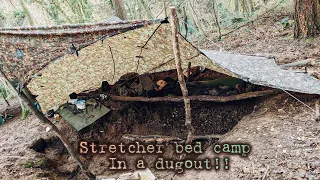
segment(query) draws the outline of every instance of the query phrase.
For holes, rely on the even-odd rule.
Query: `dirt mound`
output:
[[[239,142],[252,144],[252,153],[246,158],[239,156],[230,156],[230,170],[208,171],[194,171],[188,172],[182,176],[171,175],[176,177],[173,179],[264,179],[320,179],[320,153],[319,149],[320,143],[320,133],[319,122],[315,121],[315,116],[310,110],[286,94],[282,94],[268,99],[259,104],[253,113],[242,119],[236,127],[219,141],[219,143],[226,142]],[[310,98],[300,98],[310,106],[314,105],[316,100],[319,100],[319,95],[317,98],[310,96]],[[203,155],[206,157],[224,157],[224,154],[216,154],[210,149]]]

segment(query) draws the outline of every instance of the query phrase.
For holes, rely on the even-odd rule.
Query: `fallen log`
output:
[[[217,96],[205,95],[189,96],[190,101],[197,101],[226,102],[240,100],[251,98],[259,97],[263,96],[276,94],[281,92],[281,91],[273,89],[271,90],[259,91],[244,93],[236,95],[226,96]],[[119,101],[129,101],[134,102],[132,101],[145,102],[184,102],[184,101],[183,97],[179,96],[171,97],[168,96],[164,97],[155,97],[151,98],[143,97],[138,97],[118,96],[111,96],[112,100]]]
[[[285,69],[285,68],[296,67],[311,66],[313,66],[318,63],[316,59],[310,59],[312,58],[304,60],[303,60],[291,63],[280,65],[280,68]]]
[[[185,139],[177,137],[172,136],[156,135],[138,135],[130,134],[126,134],[122,136],[123,139],[129,141],[133,142],[137,141],[147,143],[165,143],[176,142],[185,143],[186,141]],[[194,136],[192,137],[193,141],[208,140],[219,139],[223,136],[221,135],[206,135],[202,136]]]
[[[147,143],[156,142],[160,143],[167,142],[180,142],[184,141],[183,139],[176,137],[171,136],[155,135],[138,135],[130,134],[126,134],[122,136],[122,138],[128,141],[138,141]]]

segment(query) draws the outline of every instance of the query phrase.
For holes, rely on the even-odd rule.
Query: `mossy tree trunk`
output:
[[[295,16],[294,14],[295,22],[294,37],[296,38],[303,37],[307,37],[316,35],[320,33],[320,1],[318,0],[295,0]]]

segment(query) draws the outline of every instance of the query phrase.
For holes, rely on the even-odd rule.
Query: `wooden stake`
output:
[[[20,94],[20,97],[27,105],[30,111],[31,111],[35,114],[38,119],[52,127],[52,129],[58,137],[63,143],[66,148],[71,156],[75,159],[80,167],[87,176],[91,179],[95,179],[95,175],[93,175],[83,163],[80,159],[78,153],[74,149],[70,142],[65,135],[63,135],[57,127],[49,120],[45,117],[43,113],[38,110],[31,101],[27,97],[22,91]],[[0,75],[3,76],[5,81],[7,82],[8,86],[10,86],[19,94],[16,89],[17,88],[14,88],[2,71],[0,71]]]
[[[191,68],[191,62],[188,63],[187,76],[187,82],[191,81],[190,80]]]
[[[186,118],[185,123],[187,127],[188,131],[187,143],[191,143],[194,132],[194,129],[192,125],[191,112],[190,104],[190,100],[188,97],[188,91],[186,87],[186,83],[184,78],[183,71],[181,65],[180,48],[179,50],[178,36],[177,23],[178,21],[175,7],[170,7],[170,13],[172,33],[172,37],[173,49],[175,60],[178,76],[180,87],[182,91],[185,106],[185,110]]]

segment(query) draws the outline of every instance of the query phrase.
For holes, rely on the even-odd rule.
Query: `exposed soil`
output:
[[[168,179],[320,179],[320,122],[315,121],[313,112],[286,94],[281,94],[276,96],[259,99],[238,101],[223,104],[211,103],[192,103],[193,124],[198,135],[215,134],[226,134],[217,142],[237,142],[250,143],[252,151],[248,158],[243,158],[239,156],[230,156],[230,170],[208,171],[188,171],[182,175],[178,175],[170,171],[156,171],[151,167],[152,172],[159,178]],[[54,138],[52,132],[45,132],[46,126],[39,122],[32,114],[25,120],[20,120],[19,115],[0,126],[0,179],[85,179],[84,175],[80,173],[74,161],[63,148],[61,142]],[[145,135],[156,134],[185,137],[186,131],[184,124],[183,104],[176,103],[121,103],[117,112],[113,111],[105,117],[94,124],[78,133],[66,122],[60,121],[57,125],[67,136],[76,149],[80,140],[107,142],[118,141],[122,134],[128,133]],[[277,63],[282,64],[308,58],[319,58],[320,46],[320,37],[296,40],[292,38],[292,27],[285,29],[279,22],[285,17],[292,17],[284,14],[261,19],[225,37],[221,41],[213,43],[208,41],[202,48],[220,50],[217,45],[228,51],[247,54],[275,55]],[[90,171],[97,175],[104,175],[109,176],[117,173],[108,170],[109,161],[105,156],[87,155],[81,157],[89,166]],[[295,94],[310,106],[314,107],[315,101],[320,100],[319,96],[302,96]],[[201,157],[223,157],[225,154],[214,154],[210,148]],[[148,162],[152,162],[157,156],[143,156]],[[35,163],[32,169],[23,166],[30,161]],[[16,105],[11,111],[18,115],[20,110]],[[134,160],[139,156],[130,156],[129,160]],[[1,112],[7,108],[1,105]],[[320,72],[317,67],[313,70]],[[13,104],[17,104],[16,100]]]
[[[94,138],[101,135],[100,131],[102,130],[112,134],[105,134],[104,137],[112,137],[113,133],[117,134],[117,139],[119,135],[119,132],[124,133],[140,134],[144,135],[149,134],[157,134],[170,136],[185,137],[187,134],[186,128],[184,124],[184,103],[167,103],[163,102],[153,103],[132,103],[122,103],[123,109],[118,111],[112,111],[105,117],[96,122],[93,126],[85,129],[79,133],[79,139],[91,140],[87,138]],[[241,101],[224,103],[204,102],[193,102],[191,106],[192,116],[196,135],[223,134],[232,129],[242,117],[252,112],[255,101],[249,100],[245,100]],[[211,119],[215,119],[215,121],[208,121]],[[92,133],[88,137],[88,133]]]
[[[239,156],[229,156],[230,160],[230,170],[227,171],[222,169],[218,171],[191,171],[181,176],[170,175],[176,179],[268,179],[320,179],[320,130],[319,121],[317,122],[313,113],[307,108],[303,107],[296,101],[284,94],[276,96],[269,100],[262,102],[254,112],[240,121],[236,128],[227,134],[223,139],[219,140],[219,143],[228,142],[235,142],[250,143],[252,147],[252,153],[246,158]],[[211,148],[203,155],[206,157],[223,157],[227,155],[223,154],[214,154]],[[303,99],[310,105],[314,105],[314,102],[320,98],[318,97],[311,100]]]
[[[18,103],[17,98],[9,101],[12,107],[8,107],[5,105],[1,104],[1,110],[8,112],[15,115],[16,118],[5,121],[5,124],[1,125],[0,128],[1,139],[0,150],[1,155],[0,162],[0,175],[1,179],[36,179],[37,175],[46,176],[50,176],[50,171],[45,170],[41,166],[37,166],[40,168],[24,168],[24,165],[30,162],[40,162],[42,157],[29,148],[33,142],[37,141],[40,137],[47,138],[52,135],[45,132],[45,126],[38,120],[32,115],[24,120],[20,119],[21,110]]]

